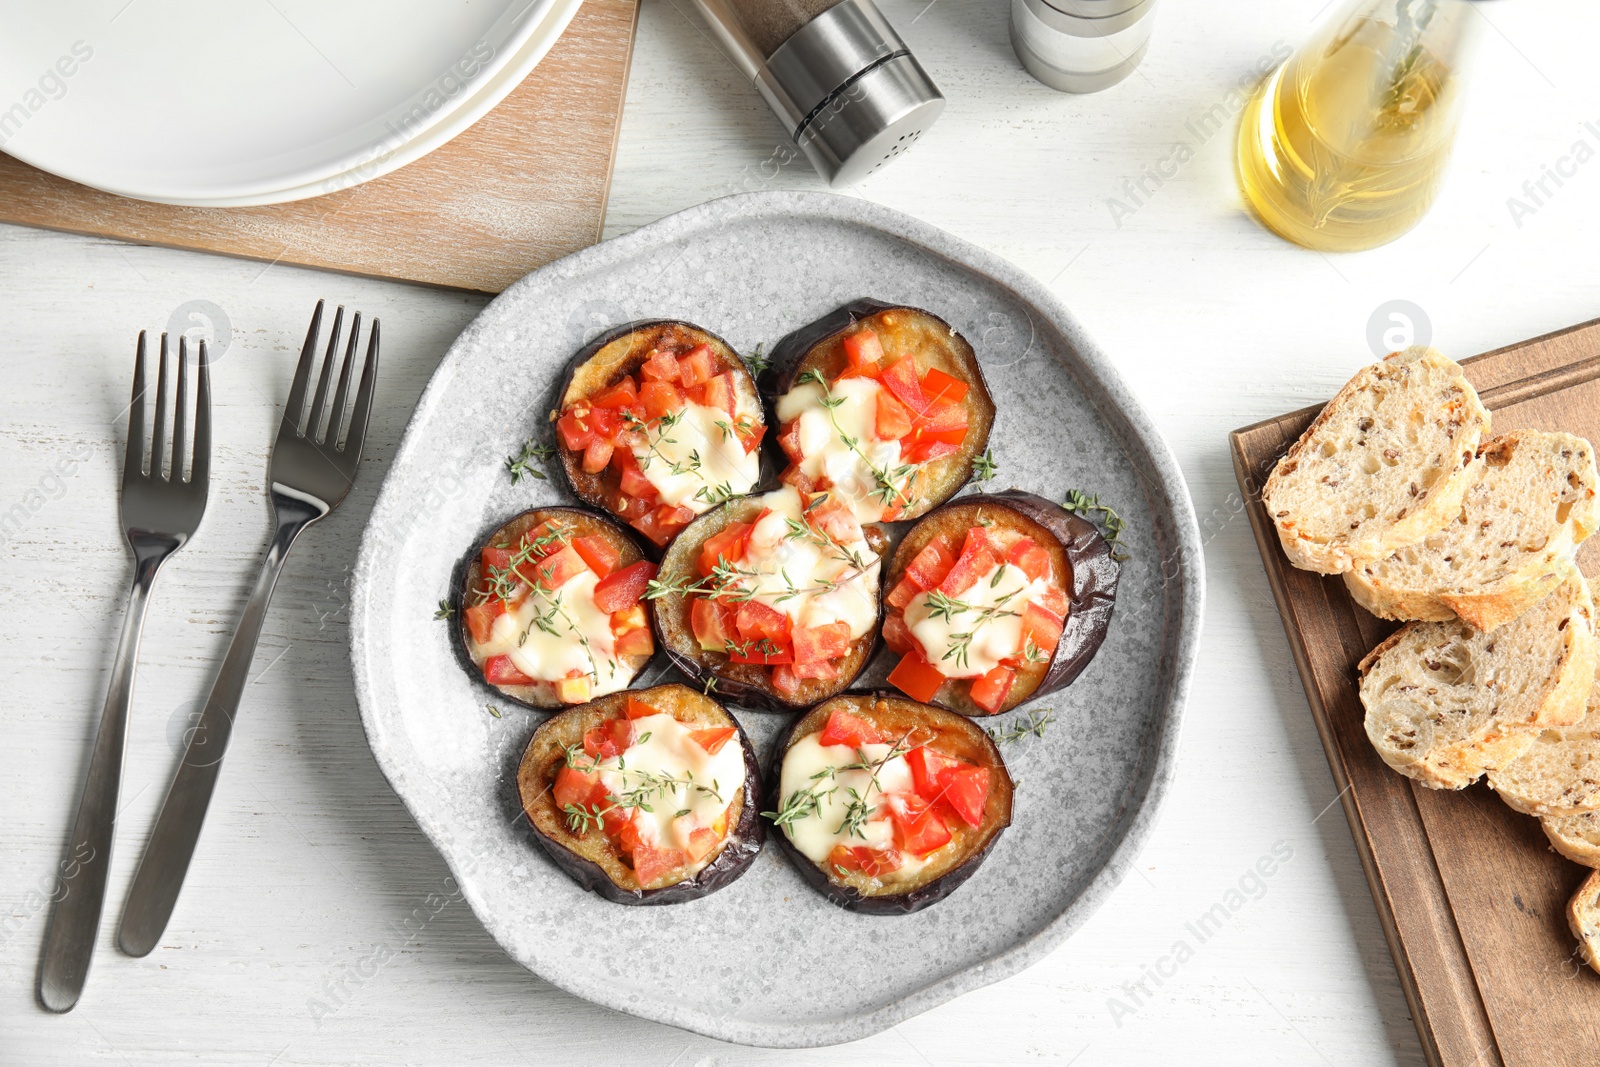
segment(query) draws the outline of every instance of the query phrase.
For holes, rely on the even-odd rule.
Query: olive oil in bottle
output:
[[[1242,191],[1263,222],[1279,235],[1304,246],[1323,251],[1358,251],[1388,243],[1408,231],[1426,214],[1438,193],[1457,131],[1463,81],[1459,68],[1475,14],[1462,0],[1356,0],[1269,78],[1244,109],[1238,143],[1237,168]]]

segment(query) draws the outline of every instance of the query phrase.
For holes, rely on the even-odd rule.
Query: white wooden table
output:
[[[4,516],[0,614],[5,740],[0,757],[0,1063],[437,1064],[874,1064],[1421,1063],[1419,1050],[1239,502],[1225,447],[1228,429],[1327,397],[1371,353],[1368,321],[1393,299],[1423,308],[1436,344],[1461,357],[1600,315],[1600,82],[1593,74],[1600,10],[1578,0],[1481,5],[1492,22],[1448,188],[1424,226],[1393,246],[1360,256],[1325,257],[1283,244],[1245,216],[1230,173],[1231,130],[1200,143],[1185,124],[1220,104],[1228,112],[1276,43],[1301,41],[1326,0],[1263,0],[1166,6],[1146,64],[1125,84],[1095,97],[1061,97],[1027,78],[1008,48],[1004,0],[880,0],[951,101],[913,153],[854,191],[935,223],[1017,262],[1057,290],[1122,368],[1179,455],[1205,530],[1210,602],[1177,780],[1136,873],[1084,929],[1039,966],[853,1046],[822,1053],[741,1049],[598,1009],[544,984],[505,958],[453,891],[446,869],[376,770],[359,727],[347,658],[346,580],[360,530],[409,413],[443,351],[486,301],[478,297],[0,226],[0,335],[7,349],[0,401],[0,516]],[[384,318],[384,368],[364,477],[342,509],[302,540],[279,587],[229,760],[188,882],[163,945],[142,961],[119,956],[107,921],[82,1005],[64,1018],[37,1009],[32,994],[50,887],[105,687],[131,565],[119,544],[116,492],[133,332],[185,326],[189,300],[227,316],[216,384],[215,482],[204,528],[158,583],[145,637],[107,911],[117,914],[183,738],[241,608],[266,539],[265,460],[306,318],[320,295]],[[610,235],[729,191],[821,186],[801,162],[778,166],[781,133],[755,95],[686,17],[687,0],[645,0],[612,197]],[[1201,945],[1184,925],[1241,886],[1250,892],[1226,928]],[[1122,182],[1167,167],[1181,141],[1195,157],[1135,206]],[[1571,176],[1519,219],[1507,203],[1559,162]],[[1275,846],[1293,857],[1259,887],[1248,873]],[[1118,222],[1109,198],[1136,208]]]

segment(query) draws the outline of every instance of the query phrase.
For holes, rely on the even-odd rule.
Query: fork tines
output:
[[[204,482],[208,474],[210,447],[210,387],[208,354],[205,340],[199,341],[198,364],[198,394],[192,421],[188,399],[188,360],[187,337],[178,337],[175,404],[168,418],[169,340],[165,331],[161,336],[152,432],[148,442],[145,434],[146,352],[146,331],[139,332],[124,467],[124,481],[137,478],[166,482]],[[194,444],[193,457],[189,453],[189,435],[192,426]],[[168,449],[169,420],[171,424],[171,445]],[[189,476],[184,475],[187,461]]]
[[[324,354],[321,360],[316,390],[309,407],[306,402],[312,373],[317,363],[318,341],[325,301],[319,300],[308,331],[291,389],[280,434],[292,432],[294,436],[341,451],[348,447],[352,436],[358,439],[364,432],[371,405],[380,337],[380,320],[372,319],[366,351],[360,362],[360,376],[353,407],[348,410],[363,317],[357,311],[352,318],[350,334],[341,360],[339,350],[344,324],[345,309],[342,305],[337,308]],[[327,403],[336,363],[339,367],[338,380],[332,404]]]

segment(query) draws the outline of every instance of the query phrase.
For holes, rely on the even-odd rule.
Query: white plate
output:
[[[109,192],[143,199],[194,202],[267,195],[323,182],[383,156],[453,117],[458,105],[515,60],[558,0],[273,0],[237,5],[194,0],[95,0],[43,5],[20,0],[0,0],[0,148],[39,168]]]
[[[1112,367],[1055,297],[1016,268],[931,227],[863,200],[822,194],[763,193],[721,198],[549,264],[507,289],[456,339],[420,400],[370,516],[355,570],[350,629],[356,694],[370,747],[387,778],[449,864],[473,910],[512,958],[560,987],[605,1006],[726,1040],[769,1045],[818,1045],[858,1039],[1030,964],[1060,943],[1099,905],[1131,865],[1172,772],[1181,709],[1196,653],[1203,595],[1202,552],[1190,497],[1171,455]],[[834,907],[804,882],[771,841],[738,882],[699,900],[664,908],[621,907],[584,891],[549,860],[521,819],[515,777],[523,745],[543,715],[505,705],[457,663],[453,623],[434,620],[458,559],[488,531],[523,509],[571,500],[554,480],[509,482],[502,458],[539,433],[570,357],[600,327],[645,316],[690,319],[746,352],[863,295],[930,308],[974,342],[999,409],[991,441],[1001,481],[1060,500],[1070,486],[1101,494],[1129,523],[1115,618],[1095,661],[1071,687],[1038,702],[1058,712],[1050,731],[1004,749],[1018,788],[1014,821],[973,878],[942,902],[909,917],[860,915]],[[735,710],[764,759],[790,716]],[[880,656],[863,679],[880,684],[887,664]]]
[[[460,101],[452,112],[423,133],[386,152],[375,148],[378,154],[341,173],[319,181],[279,191],[246,196],[193,200],[165,200],[161,202],[200,207],[241,207],[289,202],[329,194],[378,178],[427,155],[468,129],[498,104],[530,74],[564,32],[582,4],[582,0],[553,0],[542,22],[534,28],[518,53],[493,78],[483,79],[477,90]]]

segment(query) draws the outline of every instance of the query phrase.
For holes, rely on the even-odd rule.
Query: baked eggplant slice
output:
[[[739,355],[721,339],[697,326],[677,321],[655,320],[628,323],[600,336],[576,354],[554,413],[562,470],[578,499],[616,515],[659,549],[695,517],[727,499],[747,493],[761,480],[761,442],[766,430],[762,405],[751,375]]]
[[[1035,494],[1009,491],[965,498],[938,509],[913,527],[898,545],[885,580],[883,641],[902,656],[887,680],[913,698],[970,716],[995,715],[1070,684],[1085,669],[1106,636],[1114,607],[1119,565],[1095,524]]]
[[[1013,784],[997,746],[977,724],[956,714],[888,694],[845,694],[826,701],[797,720],[779,741],[769,779],[767,817],[776,823],[780,845],[808,882],[837,904],[855,911],[880,914],[911,913],[943,899],[974,873],[1012,819]]]
[[[458,604],[460,647],[470,668],[507,699],[535,708],[563,707],[627,688],[656,651],[642,594],[657,570],[631,535],[608,518],[576,507],[547,507],[522,513],[492,533],[464,563]]]
[[[861,522],[916,519],[956,494],[970,479],[974,459],[986,449],[996,411],[973,347],[945,321],[923,310],[860,299],[783,338],[774,349],[771,370],[774,395],[773,424],[788,464],[780,478],[805,492],[827,490],[851,503]]]
[[[737,499],[694,521],[672,544],[645,595],[653,604],[658,638],[672,663],[698,685],[715,678],[715,692],[740,705],[779,711],[803,709],[848,687],[875,651],[881,612],[879,581],[885,538],[875,526],[861,527],[848,506],[824,493],[810,499],[787,487],[763,495]]]
[[[522,804],[539,842],[560,867],[591,892],[618,903],[648,905],[682,903],[717,891],[741,876],[763,846],[764,831],[758,812],[762,789],[757,757],[742,727],[714,700],[688,687],[674,684],[612,694],[552,716],[531,735],[518,771],[518,787]]]

